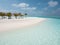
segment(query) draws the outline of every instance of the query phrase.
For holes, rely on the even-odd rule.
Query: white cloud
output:
[[[12,6],[14,6],[24,8],[29,6],[29,4],[25,3],[21,3],[17,4],[13,4]]]
[[[12,4],[12,6],[19,7],[22,9],[29,10],[36,10],[36,7],[30,7],[30,5],[26,3],[20,3],[18,4]]]
[[[36,7],[29,7],[25,8],[21,8],[21,9],[28,10],[36,10]]]
[[[9,10],[0,8],[0,12],[18,12],[15,10]]]
[[[8,12],[8,10],[0,8],[0,12]]]
[[[48,3],[50,7],[54,7],[58,5],[58,2],[56,1],[52,1],[48,2]]]

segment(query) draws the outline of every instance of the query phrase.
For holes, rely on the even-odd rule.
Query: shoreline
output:
[[[17,19],[6,19],[0,20],[0,32],[5,31],[9,31],[13,29],[14,31],[14,29],[23,28],[29,26],[34,25],[43,21],[47,19],[43,18],[39,18],[29,17],[31,18],[27,17],[29,18]]]

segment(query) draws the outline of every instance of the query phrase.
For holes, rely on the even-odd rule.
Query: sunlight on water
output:
[[[14,30],[16,31],[6,32],[0,33],[0,45],[60,45],[60,19],[48,19],[44,22],[43,22],[31,27],[29,27],[22,29]]]

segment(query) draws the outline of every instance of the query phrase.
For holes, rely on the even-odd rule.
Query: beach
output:
[[[47,19],[43,18],[39,18],[35,17],[26,17],[28,18],[16,19],[4,19],[0,20],[0,32],[3,31],[7,31],[16,29],[25,27],[33,25],[37,23],[39,23]]]

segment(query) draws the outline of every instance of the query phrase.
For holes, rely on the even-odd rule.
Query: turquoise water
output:
[[[47,20],[43,22],[37,24],[33,26],[28,27],[23,29],[16,29],[15,31],[5,32],[0,33],[0,45],[60,45],[60,19],[55,19],[47,18]]]

